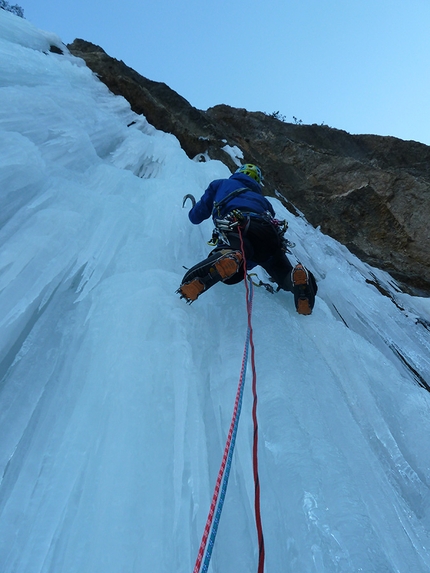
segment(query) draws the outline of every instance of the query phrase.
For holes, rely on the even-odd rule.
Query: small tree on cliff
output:
[[[0,8],[8,11],[20,17],[24,18],[24,12],[23,8],[17,5],[11,5],[5,0],[0,0]]]

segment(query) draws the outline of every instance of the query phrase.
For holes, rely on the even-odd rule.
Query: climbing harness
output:
[[[279,220],[273,217],[269,211],[261,213],[243,212],[239,209],[235,209],[222,218],[214,218],[215,227],[212,233],[212,238],[207,242],[211,246],[216,246],[220,244],[229,244],[227,233],[236,231],[239,226],[244,236],[247,232],[252,219],[261,219],[271,224],[279,236],[282,250],[287,253],[292,254],[291,249],[296,245],[285,238],[285,234],[288,228],[288,222],[285,220]]]
[[[207,242],[211,246],[216,246],[223,242],[229,244],[225,234],[234,230],[240,225],[245,235],[247,231],[252,218],[259,218],[271,223],[277,232],[280,238],[282,250],[287,253],[293,254],[290,249],[295,247],[296,245],[285,238],[285,234],[288,228],[288,222],[285,220],[279,220],[273,217],[269,211],[262,213],[257,213],[243,212],[239,209],[235,209],[223,217],[221,214],[221,208],[229,201],[239,195],[251,189],[245,187],[234,190],[218,202],[214,202],[213,212],[215,226],[211,239]],[[191,201],[193,208],[196,204],[196,198],[191,194],[186,194],[183,198],[182,208],[185,207],[187,200]],[[215,215],[219,216],[216,219]]]
[[[238,226],[243,258],[246,292],[246,305],[248,317],[247,332],[238,387],[235,400],[233,414],[221,464],[218,474],[209,512],[204,530],[193,573],[207,573],[215,541],[228,483],[242,403],[249,349],[251,347],[252,384],[253,400],[252,416],[254,427],[253,458],[253,469],[255,488],[255,515],[258,541],[259,545],[258,573],[263,573],[265,552],[260,509],[260,491],[258,471],[258,436],[255,352],[251,319],[252,315],[253,287],[252,280],[247,278],[246,271],[246,261],[243,242],[242,231]]]
[[[223,218],[214,219],[215,228],[214,228],[211,239],[208,242],[209,245],[214,246],[221,244],[229,244],[227,233],[236,231],[239,226],[243,229],[245,233],[249,226],[250,218],[247,219],[243,213],[240,210],[236,209],[229,213]]]

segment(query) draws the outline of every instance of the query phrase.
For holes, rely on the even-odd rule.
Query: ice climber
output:
[[[189,269],[184,276],[178,293],[190,303],[194,301],[205,291],[220,281],[226,284],[236,284],[244,279],[243,256],[245,254],[247,270],[259,264],[280,288],[293,293],[296,309],[299,314],[307,315],[311,314],[314,304],[317,287],[314,275],[300,263],[293,267],[286,255],[288,244],[284,237],[287,224],[276,219],[274,210],[271,204],[262,194],[262,183],[263,179],[260,168],[251,164],[244,164],[227,179],[220,179],[212,182],[197,203],[192,195],[185,195],[184,204],[188,197],[194,203],[189,213],[189,219],[194,224],[198,224],[212,216],[215,226],[214,235],[210,244],[215,247],[209,254],[207,258]],[[241,234],[243,241],[243,252],[241,248]]]

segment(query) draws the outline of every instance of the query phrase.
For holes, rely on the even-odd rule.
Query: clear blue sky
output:
[[[25,17],[39,28],[57,33],[66,44],[79,37],[102,46],[108,54],[123,61],[148,79],[165,82],[197,108],[204,109],[222,103],[252,111],[279,112],[291,123],[294,116],[305,123],[323,123],[353,133],[368,133],[394,136],[430,144],[430,0],[246,0],[61,0],[11,0],[24,8]]]

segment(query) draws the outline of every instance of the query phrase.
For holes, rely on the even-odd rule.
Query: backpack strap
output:
[[[237,196],[247,191],[252,191],[251,189],[244,187],[243,188],[239,188],[231,192],[222,199],[222,200],[218,202],[214,202],[213,206],[213,210],[212,213],[215,214],[215,212],[220,219],[221,217],[221,207],[225,206],[226,203]]]

